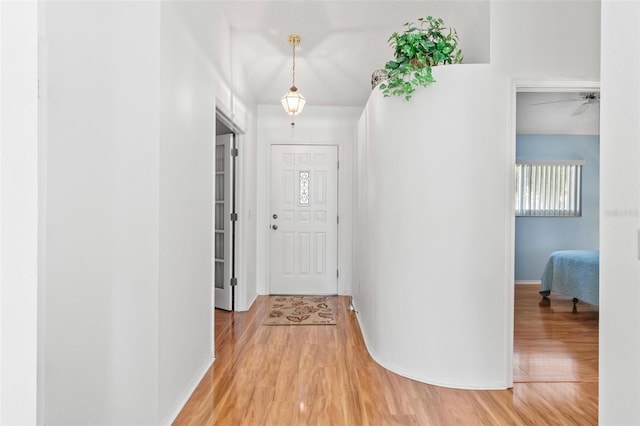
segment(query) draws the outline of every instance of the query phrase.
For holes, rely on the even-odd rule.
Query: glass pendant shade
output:
[[[306,103],[306,99],[303,95],[298,92],[296,87],[292,86],[289,92],[282,97],[281,100],[282,105],[286,113],[293,116],[301,113]]]

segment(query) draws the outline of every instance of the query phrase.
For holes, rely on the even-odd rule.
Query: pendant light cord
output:
[[[296,65],[295,61],[296,57],[295,52],[296,42],[292,43],[292,51],[293,49],[292,58],[293,58],[292,65],[292,88],[295,88],[295,69]],[[291,137],[293,137],[293,132],[295,124],[294,121],[294,116],[292,113],[291,118],[291,130],[292,132]]]
[[[292,86],[295,87],[295,69],[296,65],[295,60],[296,59],[295,52],[296,42],[292,43],[293,55],[292,54],[293,59],[292,76]]]

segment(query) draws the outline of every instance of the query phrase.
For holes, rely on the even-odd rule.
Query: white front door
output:
[[[270,243],[271,263],[270,294],[337,294],[337,231],[338,227],[337,190],[338,150],[337,146],[281,145],[271,145],[271,164]]]

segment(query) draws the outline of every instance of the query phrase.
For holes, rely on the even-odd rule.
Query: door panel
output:
[[[337,171],[338,151],[337,146],[271,145],[271,204],[270,219],[271,275],[270,290],[271,294],[337,294]]]
[[[214,239],[215,243],[214,252],[214,284],[215,288],[214,301],[215,307],[226,310],[232,310],[232,288],[230,284],[232,259],[231,204],[232,174],[231,149],[233,134],[216,136],[215,181],[215,220]]]

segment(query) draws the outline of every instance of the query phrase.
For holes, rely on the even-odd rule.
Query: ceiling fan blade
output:
[[[575,111],[572,114],[572,116],[575,116],[583,114],[587,109],[590,102],[585,102],[577,107]]]
[[[530,105],[541,105],[557,103],[562,103],[579,101],[583,101],[583,99],[579,98],[575,98],[577,99],[570,99],[560,100],[550,101],[537,103],[533,103]]]

